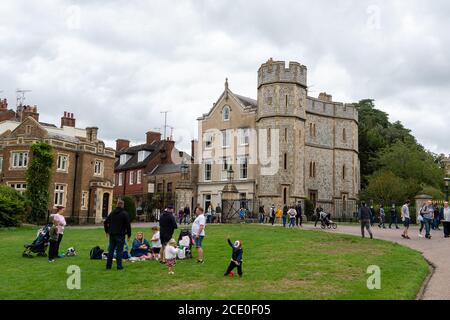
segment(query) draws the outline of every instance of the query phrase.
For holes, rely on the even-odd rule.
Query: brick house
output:
[[[50,196],[48,209],[51,213],[57,206],[61,205],[65,207],[65,215],[68,220],[74,223],[99,223],[107,213],[111,210],[113,194],[114,161],[115,153],[112,148],[105,148],[105,143],[97,138],[98,128],[92,127],[82,129],[75,126],[76,121],[72,113],[65,112],[62,118],[60,127],[50,124],[39,122],[39,116],[36,106],[19,106],[14,117],[0,122],[0,183],[10,186],[23,193],[26,189],[26,172],[32,157],[30,153],[30,145],[39,142],[44,142],[49,144],[53,147],[55,156],[51,181],[49,189]]]

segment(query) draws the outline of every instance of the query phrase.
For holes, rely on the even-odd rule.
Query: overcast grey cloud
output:
[[[168,123],[174,127],[174,136],[180,148],[189,151],[190,140],[197,135],[197,117],[209,110],[222,91],[225,77],[229,78],[231,91],[256,98],[256,75],[259,65],[271,57],[277,60],[295,60],[307,65],[311,96],[327,90],[336,101],[351,102],[366,98],[375,98],[377,107],[389,113],[392,121],[399,120],[412,130],[421,144],[434,152],[450,153],[449,131],[450,71],[450,2],[444,0],[422,1],[355,1],[351,0],[323,1],[166,0],[136,1],[49,1],[4,0],[0,2],[0,91],[14,105],[16,88],[31,89],[26,102],[39,106],[42,121],[58,123],[63,111],[74,112],[79,127],[96,125],[100,128],[99,135],[112,147],[116,138],[127,138],[136,143],[142,142],[146,131],[163,127],[163,117],[160,111],[169,110]]]

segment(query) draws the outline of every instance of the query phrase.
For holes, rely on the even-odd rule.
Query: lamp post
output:
[[[445,200],[448,201],[449,201],[449,187],[450,179],[449,177],[445,177],[447,178],[444,178],[445,192]]]
[[[234,172],[231,165],[230,165],[227,171],[227,175],[228,183],[231,184],[232,184],[232,183],[234,176]]]

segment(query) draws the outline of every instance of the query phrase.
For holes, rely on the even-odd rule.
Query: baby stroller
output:
[[[41,256],[45,257],[46,255],[46,251],[49,241],[49,232],[52,225],[48,224],[38,230],[36,238],[31,244],[25,245],[24,244],[25,249],[23,252],[22,256],[25,257],[33,257],[32,253],[37,253],[37,256]]]
[[[332,221],[331,218],[331,214],[327,213],[326,214],[323,210],[320,214],[321,226],[322,229],[328,228],[329,229],[337,229],[337,224]]]
[[[188,259],[192,258],[192,249],[193,239],[192,235],[190,231],[186,229],[182,229],[179,236],[178,241],[179,248],[184,251],[184,257]]]

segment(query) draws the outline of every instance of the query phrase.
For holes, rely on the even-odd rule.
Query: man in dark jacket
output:
[[[104,227],[106,235],[109,236],[109,247],[107,260],[106,269],[111,269],[113,260],[114,252],[116,252],[117,268],[119,270],[123,269],[122,262],[123,253],[123,249],[125,242],[125,235],[127,235],[129,241],[131,237],[131,230],[130,219],[128,213],[124,209],[124,203],[122,200],[118,200],[116,209],[113,210],[107,217],[104,223]]]
[[[302,226],[302,208],[300,200],[295,208],[297,213],[296,218],[296,225],[298,226]]]
[[[174,205],[169,205],[160,217],[160,222],[159,220],[160,228],[160,236],[162,247],[160,252],[161,259],[161,263],[165,263],[165,248],[167,244],[172,238],[175,229],[177,229],[177,224],[173,213],[174,211]]]
[[[365,229],[367,229],[371,239],[373,239],[373,235],[371,231],[371,216],[372,216],[370,208],[369,209],[363,201],[361,208],[359,209],[358,216],[358,220],[360,220],[361,226],[361,232],[363,239],[365,236]]]
[[[283,208],[283,209],[282,217],[283,227],[287,227],[286,226],[288,211],[289,209],[287,205],[285,204]]]

